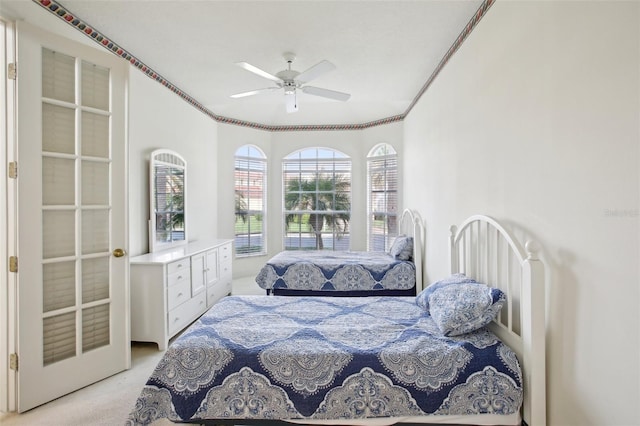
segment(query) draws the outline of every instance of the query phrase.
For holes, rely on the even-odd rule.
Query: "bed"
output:
[[[423,254],[422,245],[424,230],[421,217],[415,212],[406,208],[402,213],[399,223],[399,234],[389,252],[308,250],[302,251],[283,251],[271,258],[262,268],[256,278],[256,283],[269,294],[280,295],[351,296],[415,296],[422,288],[422,266]]]
[[[497,222],[485,216],[473,216],[458,228],[452,227],[450,240],[451,276],[431,285],[416,297],[326,297],[232,296],[224,298],[172,343],[144,387],[129,418],[128,424],[150,424],[157,420],[205,424],[279,425],[284,424],[376,425],[437,423],[491,425],[545,424],[545,379],[544,268],[537,256],[538,247],[530,241],[524,250]],[[492,323],[469,330],[467,322],[447,322],[449,307],[437,297],[466,287],[499,296],[500,308]],[[496,306],[495,300],[489,298],[489,307]],[[442,329],[443,322],[455,327]]]

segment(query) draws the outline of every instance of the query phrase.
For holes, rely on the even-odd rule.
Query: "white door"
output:
[[[124,61],[106,52],[61,38],[21,22],[17,25],[18,159],[17,195],[18,263],[17,280],[18,296],[17,353],[18,411],[22,412],[126,369],[130,367],[128,258],[125,254],[128,240],[126,190],[125,90],[127,67]]]

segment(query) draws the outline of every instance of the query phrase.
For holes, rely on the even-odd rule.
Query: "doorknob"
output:
[[[117,248],[113,250],[113,255],[116,257],[122,257],[126,254],[125,250],[124,250],[120,248]]]

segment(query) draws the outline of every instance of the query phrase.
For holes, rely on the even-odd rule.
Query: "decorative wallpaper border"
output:
[[[208,109],[201,103],[145,64],[125,49],[63,7],[57,0],[31,0],[75,28],[115,55],[121,57],[149,77],[166,87],[195,108],[219,123],[234,125],[273,132],[308,131],[329,131],[360,130],[402,121],[408,114],[435,79],[445,65],[493,4],[496,0],[484,0],[478,10],[465,27],[411,103],[405,112],[401,114],[364,123],[352,124],[318,125],[270,125],[252,122],[221,116]]]
[[[429,87],[446,64],[479,22],[496,0],[485,0],[465,27],[439,63],[434,71],[425,83],[416,96],[403,115],[406,117]]]

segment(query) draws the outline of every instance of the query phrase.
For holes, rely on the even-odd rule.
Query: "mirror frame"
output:
[[[149,169],[150,185],[150,197],[149,242],[149,251],[152,252],[169,249],[175,247],[184,245],[188,243],[187,230],[188,230],[187,223],[186,209],[187,197],[186,193],[187,185],[187,165],[185,160],[181,155],[174,151],[167,149],[156,149],[150,155],[150,165]],[[182,186],[182,208],[183,240],[173,240],[173,232],[171,232],[171,239],[167,240],[158,239],[156,218],[159,213],[163,213],[156,210],[156,172],[159,167],[169,167],[173,169],[181,169],[183,177]]]

